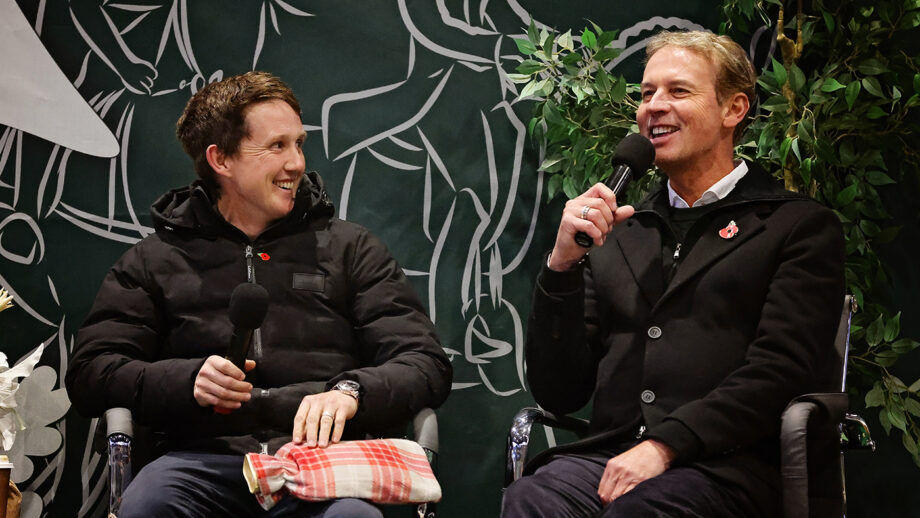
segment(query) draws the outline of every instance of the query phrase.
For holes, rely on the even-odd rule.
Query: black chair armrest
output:
[[[808,517],[810,502],[818,502],[822,505],[835,506],[842,491],[842,473],[839,442],[835,440],[848,404],[846,393],[803,394],[788,405],[781,418],[781,471],[783,490],[784,515]],[[825,515],[823,511],[819,515]]]
[[[564,415],[558,416],[539,408],[527,407],[522,409],[515,415],[507,440],[505,479],[504,486],[508,485],[522,476],[524,467],[527,461],[527,454],[529,445],[531,428],[535,424],[541,424],[574,432],[579,435],[583,435],[587,432],[589,424],[587,420]]]

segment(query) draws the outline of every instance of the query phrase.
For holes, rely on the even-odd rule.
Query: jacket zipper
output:
[[[246,245],[245,252],[247,271],[247,282],[255,284],[257,283],[253,262],[253,249],[252,245]],[[252,356],[255,361],[259,361],[262,356],[262,348],[260,328],[254,329],[252,340]]]
[[[247,244],[245,249],[245,253],[247,272],[247,282],[256,284],[256,277],[253,262],[253,248],[251,244]],[[251,348],[253,359],[258,362],[262,356],[262,349],[260,328],[256,328],[253,332]],[[268,442],[259,441],[261,454],[268,454]],[[268,391],[264,390],[262,392],[263,397],[268,397]]]

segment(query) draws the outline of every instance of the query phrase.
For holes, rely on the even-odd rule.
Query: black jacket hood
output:
[[[156,230],[174,230],[178,228],[210,228],[226,222],[216,208],[218,196],[199,179],[189,185],[168,191],[151,205],[151,215]],[[316,172],[305,173],[295,196],[295,205],[291,212],[280,221],[301,220],[309,217],[330,216],[334,214],[334,205],[328,197],[321,176]]]

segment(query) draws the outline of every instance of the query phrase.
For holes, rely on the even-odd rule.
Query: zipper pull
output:
[[[637,440],[642,438],[646,430],[646,426],[645,425],[641,425],[638,430],[638,432],[635,437]]]
[[[681,244],[682,243],[677,243],[676,248],[673,255],[673,261],[677,262],[680,256]]]
[[[247,245],[245,249],[245,257],[248,258],[252,258],[253,256],[253,249],[251,245]]]

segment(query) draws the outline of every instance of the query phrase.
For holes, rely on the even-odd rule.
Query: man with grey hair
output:
[[[552,251],[537,279],[525,348],[528,379],[536,401],[550,412],[570,413],[593,401],[589,438],[542,453],[527,465],[524,477],[506,488],[503,517],[774,517],[781,514],[778,430],[782,409],[797,395],[829,388],[839,305],[844,293],[843,237],[838,217],[806,196],[783,190],[760,166],[734,158],[734,145],[743,128],[754,96],[755,73],[742,48],[728,38],[705,32],[661,33],[649,42],[637,118],[639,129],[655,145],[657,166],[668,179],[636,207],[618,205],[612,190],[599,183],[565,205]],[[576,232],[587,232],[596,247],[590,252],[574,242]]]

